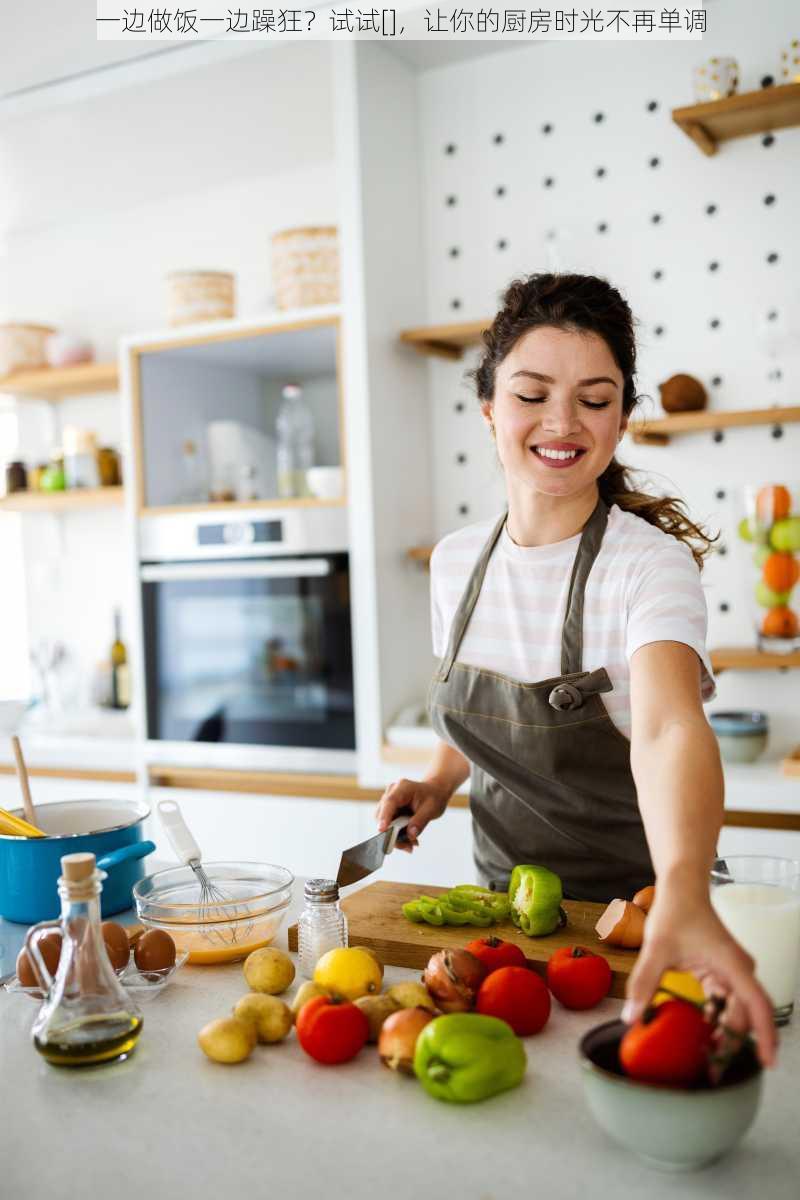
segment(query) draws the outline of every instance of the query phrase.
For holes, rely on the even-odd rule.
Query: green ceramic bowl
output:
[[[619,1065],[618,1046],[627,1026],[621,1021],[612,1021],[591,1029],[581,1040],[579,1049],[586,1100],[597,1122],[609,1136],[653,1166],[666,1171],[685,1171],[697,1169],[712,1163],[734,1147],[742,1138],[754,1120],[760,1100],[763,1073],[751,1043],[745,1044],[717,1087],[704,1086],[691,1089],[657,1086],[634,1081],[623,1074]]]

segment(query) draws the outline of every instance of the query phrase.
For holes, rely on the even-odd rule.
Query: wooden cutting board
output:
[[[350,945],[367,947],[375,952],[383,964],[422,969],[437,950],[462,947],[475,938],[493,935],[518,944],[539,974],[544,975],[547,960],[558,948],[577,944],[600,953],[608,960],[613,972],[611,995],[623,998],[627,979],[636,961],[636,951],[607,947],[600,942],[593,928],[605,906],[597,902],[564,901],[563,906],[569,919],[566,926],[545,937],[533,938],[527,936],[509,922],[497,924],[487,929],[471,926],[437,927],[409,922],[402,914],[401,905],[421,894],[436,896],[448,890],[444,888],[378,880],[342,900],[341,905],[348,919]],[[297,926],[293,924],[288,931],[289,950],[297,951]]]

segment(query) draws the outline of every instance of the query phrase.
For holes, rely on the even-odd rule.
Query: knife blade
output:
[[[411,809],[402,809],[386,830],[342,852],[337,878],[337,882],[340,887],[355,883],[376,871],[382,866],[385,858],[399,842],[408,841],[405,829],[412,815]]]

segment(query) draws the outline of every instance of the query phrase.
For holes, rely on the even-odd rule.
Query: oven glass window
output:
[[[288,577],[236,578],[229,559],[222,578],[213,578],[213,565],[203,564],[201,578],[160,579],[143,583],[147,680],[148,737],[164,740],[216,742],[351,749],[355,746],[350,618],[346,556],[328,558],[329,571],[320,575],[292,575]]]

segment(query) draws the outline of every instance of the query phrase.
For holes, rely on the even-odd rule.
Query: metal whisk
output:
[[[219,888],[210,880],[203,867],[201,851],[187,825],[177,802],[170,800],[162,800],[157,805],[162,824],[173,848],[180,861],[191,868],[200,886],[197,922],[212,924],[220,921],[233,922],[245,915],[246,911],[235,905],[235,898]],[[216,940],[228,944],[236,943],[238,937],[236,926],[232,924],[229,930],[210,930],[202,935],[210,941]]]

